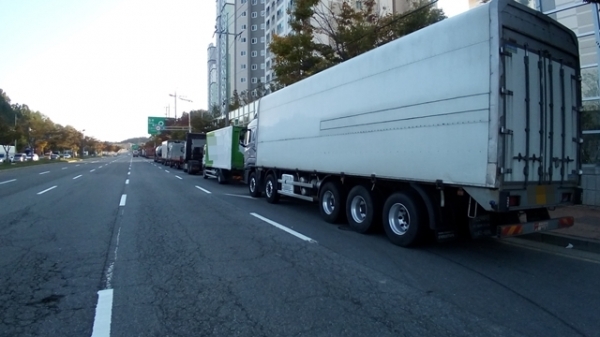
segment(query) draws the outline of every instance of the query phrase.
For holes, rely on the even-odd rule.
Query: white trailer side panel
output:
[[[491,34],[498,34],[497,29],[490,31],[490,14],[487,5],[426,28],[376,49],[263,98],[259,107],[259,125],[257,151],[257,166],[370,176],[422,181],[442,179],[445,183],[478,186],[490,186],[496,182],[488,174],[488,151],[490,142],[496,142],[496,135],[490,135],[490,99],[497,99],[496,94],[491,95],[490,82],[498,80],[498,74],[491,69]]]
[[[207,133],[208,159],[213,162],[209,167],[221,169],[231,170],[232,160],[232,148],[233,126],[223,128]]]

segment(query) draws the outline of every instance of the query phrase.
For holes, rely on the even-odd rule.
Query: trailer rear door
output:
[[[534,40],[511,30],[504,30],[501,52],[501,59],[503,71],[501,88],[503,116],[501,123],[500,138],[502,158],[501,173],[504,185],[520,185],[525,189],[530,185],[577,186],[579,179],[579,154],[580,142],[579,119],[580,93],[579,64],[576,56],[538,40]]]

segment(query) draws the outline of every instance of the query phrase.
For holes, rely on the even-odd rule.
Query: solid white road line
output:
[[[182,178],[176,175],[176,178],[181,179],[182,179]]]
[[[127,179],[125,183],[128,184],[129,184],[129,179]]]
[[[37,193],[39,195],[43,194],[57,187],[56,185],[47,189]]]
[[[98,302],[96,308],[92,334],[91,337],[110,337],[111,322],[113,301],[113,289],[108,289],[104,290],[98,291]]]
[[[80,178],[82,175],[77,175],[79,176],[74,177],[73,180]]]
[[[12,180],[9,180],[1,182],[0,181],[0,185],[16,181],[16,179],[10,179]]]
[[[47,171],[39,173],[41,175],[49,173],[51,171]]]
[[[251,199],[256,199],[250,196],[246,195],[245,195],[229,194],[223,194],[228,196],[237,197]]]
[[[211,194],[211,192],[201,187],[197,186],[194,186],[198,189],[199,189],[208,194]]]
[[[125,194],[124,193],[121,197],[119,206],[125,206],[126,204],[127,195]]]
[[[280,229],[299,238],[308,242],[314,243],[318,243],[316,241],[302,234],[295,231],[276,222],[255,213],[250,213],[251,215]]]

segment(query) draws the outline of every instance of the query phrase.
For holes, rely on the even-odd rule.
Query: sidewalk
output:
[[[554,211],[550,211],[551,218],[566,216],[573,216],[575,220],[574,226],[567,228],[546,232],[527,235],[522,237],[525,238],[560,246],[565,247],[572,245],[572,249],[582,250],[600,254],[600,208],[591,206],[579,206],[575,206],[558,208]]]

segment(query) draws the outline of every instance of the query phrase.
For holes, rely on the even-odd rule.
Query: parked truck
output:
[[[217,179],[218,183],[223,184],[233,180],[242,180],[244,172],[244,158],[243,149],[240,145],[240,135],[243,127],[239,126],[228,126],[223,128],[213,131],[207,133],[206,138],[206,143],[203,161],[203,175],[205,179],[210,177]]]
[[[365,233],[382,224],[389,241],[401,246],[413,245],[432,232],[439,241],[453,238],[463,231],[473,238],[487,236],[506,237],[573,226],[573,217],[550,218],[548,208],[579,203],[581,199],[580,179],[581,175],[580,149],[582,142],[580,127],[581,91],[578,40],[572,31],[549,17],[511,0],[494,0],[462,14],[442,21],[384,45],[264,97],[258,103],[256,118],[250,123],[240,139],[245,149],[245,178],[251,196],[257,197],[264,193],[268,202],[274,204],[283,196],[318,202],[322,219],[332,223],[346,221],[356,232]]]
[[[176,140],[166,140],[161,143],[161,147],[160,154],[161,152],[161,157],[160,161],[163,165],[168,166],[170,165],[169,154],[169,145],[175,142],[180,142]]]
[[[184,163],[183,170],[189,174],[192,175],[202,172],[202,165],[204,150],[206,143],[206,133],[186,133],[186,142],[184,148]]]
[[[173,168],[182,169],[184,162],[184,152],[185,142],[178,140],[174,141],[169,141],[167,149],[168,147],[167,161],[166,165]]]

